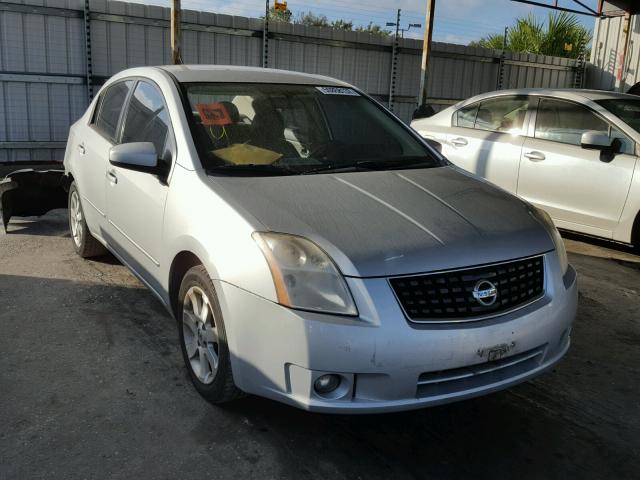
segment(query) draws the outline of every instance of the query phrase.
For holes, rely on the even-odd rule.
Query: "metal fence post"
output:
[[[393,111],[394,103],[394,99],[396,87],[397,68],[398,58],[399,36],[400,20],[401,10],[397,9],[396,30],[392,50],[391,73],[390,80],[389,93],[389,97],[388,106],[389,110]]]
[[[508,28],[509,27],[505,27],[504,33],[503,44],[503,48],[499,60],[498,72],[496,86],[496,90],[501,90],[503,87],[504,77],[505,63],[507,42]]]
[[[265,0],[265,13],[263,31],[263,55],[262,64],[263,68],[268,68],[268,45],[269,23],[269,0]]]
[[[578,56],[577,61],[574,72],[574,79],[573,88],[584,88],[584,82],[586,65],[586,61],[585,54],[583,53]]]
[[[85,33],[85,50],[86,72],[87,94],[90,103],[93,97],[92,74],[92,63],[91,40],[91,25],[90,4],[89,0],[85,0],[84,5],[84,10],[83,14]]]

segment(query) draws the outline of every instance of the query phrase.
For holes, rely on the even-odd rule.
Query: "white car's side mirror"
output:
[[[595,149],[602,150],[611,148],[612,144],[612,139],[605,133],[597,131],[586,131],[581,136],[581,147],[587,149]]]
[[[109,152],[109,160],[112,165],[135,170],[155,173],[158,163],[158,154],[153,143],[149,142],[135,142],[117,145],[112,147]]]

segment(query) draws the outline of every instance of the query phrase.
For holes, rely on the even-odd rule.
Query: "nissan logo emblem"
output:
[[[493,305],[496,301],[498,296],[498,291],[495,285],[491,282],[487,280],[479,280],[476,284],[473,290],[472,294],[478,303],[484,306],[489,306]]]

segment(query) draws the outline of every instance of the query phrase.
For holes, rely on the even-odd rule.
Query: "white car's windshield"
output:
[[[614,99],[598,100],[597,103],[608,110],[621,119],[635,130],[640,133],[640,99],[630,99],[627,98],[623,99]]]
[[[257,174],[306,174],[336,171],[432,167],[444,164],[424,144],[374,102],[350,88],[321,86],[262,84],[187,83],[183,85],[192,120],[191,125],[193,137],[205,168],[212,171]]]

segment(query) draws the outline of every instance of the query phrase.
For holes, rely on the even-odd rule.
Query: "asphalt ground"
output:
[[[627,249],[600,242],[582,242],[577,236],[566,240],[570,260],[579,273],[580,300],[569,353],[556,369],[528,383],[481,398],[405,413],[364,416],[335,416],[312,414],[252,396],[225,406],[211,406],[190,385],[178,346],[176,325],[149,291],[111,256],[89,261],[75,256],[67,229],[65,210],[58,210],[38,219],[12,219],[8,233],[0,233],[0,479],[57,478],[162,479],[218,478],[405,479],[509,478],[528,479],[640,478],[640,259]]]

